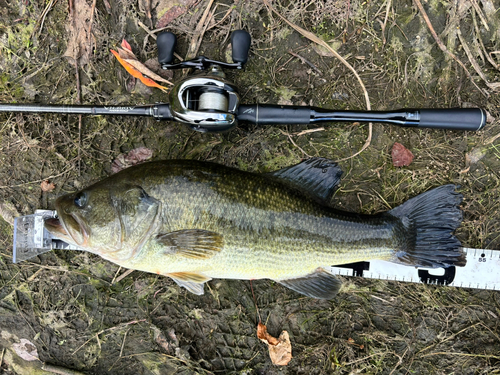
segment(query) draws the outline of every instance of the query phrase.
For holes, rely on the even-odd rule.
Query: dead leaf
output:
[[[20,343],[13,343],[12,347],[18,356],[27,361],[32,361],[37,360],[39,359],[36,346],[31,342],[29,340],[22,338],[24,339],[20,339]]]
[[[116,173],[131,166],[142,163],[150,159],[153,155],[153,151],[145,147],[140,147],[135,149],[134,149],[129,152],[125,154],[120,154],[113,162],[111,168],[113,173]]]
[[[173,79],[173,70],[168,70],[162,69],[160,63],[159,63],[157,58],[151,58],[144,62],[144,65],[151,70],[155,72],[159,75],[165,79],[169,81]]]
[[[47,192],[52,192],[55,188],[55,184],[46,180],[41,183],[41,187],[42,191]]]
[[[139,79],[141,82],[147,86],[151,87],[155,87],[161,89],[162,91],[166,91],[169,90],[165,87],[160,85],[151,79],[147,77],[144,76],[141,72],[137,70],[129,63],[120,57],[119,53],[117,51],[111,50],[111,51],[120,63],[127,71],[130,74],[134,77]]]
[[[144,75],[156,81],[165,82],[163,83],[172,84],[172,83],[166,79],[165,79],[154,72],[145,65],[139,61],[133,52],[131,47],[129,43],[124,39],[123,39],[121,44],[122,48],[118,48],[118,52],[121,58],[127,62]],[[158,63],[158,67],[161,68]]]
[[[185,13],[187,10],[198,2],[198,0],[156,0],[151,6],[152,9],[157,9],[157,20],[156,28],[163,28],[181,15]]]
[[[406,148],[401,144],[397,142],[395,142],[393,146],[391,154],[392,156],[393,165],[396,167],[409,166],[413,160],[414,156],[411,151]]]
[[[489,148],[480,146],[473,149],[465,155],[466,165],[469,166],[475,164],[481,160],[487,153],[488,149]]]
[[[90,39],[91,37],[88,33],[90,29],[90,21],[92,18],[92,7],[84,0],[73,0],[72,12],[66,26],[66,31],[69,36],[67,44],[67,49],[63,56],[69,57],[77,61],[80,66],[86,65],[88,63],[91,52],[91,43]]]
[[[131,65],[138,71],[142,73],[144,75],[156,81],[163,82],[163,83],[172,84],[171,82],[165,79],[152,71],[148,68],[141,62],[137,60],[133,59],[125,59],[123,60],[127,62]]]
[[[134,77],[139,79],[146,86],[159,88],[163,91],[167,91],[167,88],[158,84],[155,81],[166,83],[172,85],[172,83],[154,72],[136,58],[129,43],[123,38],[121,45],[122,48],[118,48],[118,51],[111,50],[111,51],[120,63],[127,71],[130,74]]]
[[[292,350],[288,332],[283,330],[278,339],[270,335],[267,331],[267,327],[263,324],[259,322],[257,329],[257,336],[261,341],[265,342],[268,346],[270,358],[273,364],[283,366],[288,364],[292,358],[291,350]]]

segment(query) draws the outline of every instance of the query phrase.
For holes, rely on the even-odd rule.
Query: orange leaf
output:
[[[268,344],[272,345],[276,345],[279,343],[278,339],[277,339],[270,335],[267,331],[267,327],[259,321],[257,329],[257,337]]]
[[[165,87],[160,85],[151,79],[145,76],[131,65],[119,56],[119,53],[113,50],[110,50],[114,55],[120,63],[126,70],[126,71],[134,77],[138,79],[144,84],[149,87],[155,87],[160,89],[165,92],[169,90]]]
[[[287,331],[282,331],[278,339],[270,335],[267,331],[267,327],[263,324],[259,322],[257,329],[257,337],[268,345],[269,352],[270,358],[273,364],[283,366],[288,364],[292,358],[291,349],[291,343]]]
[[[42,191],[46,192],[50,192],[54,190],[55,188],[55,184],[46,180],[41,183],[41,187]]]

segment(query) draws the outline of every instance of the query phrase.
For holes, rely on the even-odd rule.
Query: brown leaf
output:
[[[401,144],[397,142],[396,141],[393,146],[391,154],[392,156],[393,165],[396,167],[409,166],[413,160],[414,156],[411,151],[406,148]]]
[[[113,173],[116,173],[122,170],[134,165],[139,164],[148,160],[152,157],[153,151],[145,147],[141,147],[134,149],[129,152],[125,154],[120,154],[113,162],[111,168]]]
[[[259,321],[257,329],[257,337],[269,345],[276,345],[279,343],[278,339],[277,339],[270,335],[267,331],[267,327]]]
[[[172,84],[171,82],[165,79],[152,71],[139,61],[135,59],[123,59],[131,65],[138,71],[144,75],[156,81],[163,82],[168,84]]]
[[[41,187],[42,191],[47,192],[52,192],[55,188],[55,184],[46,180],[41,183]]]
[[[273,364],[283,366],[288,364],[292,358],[291,350],[291,341],[290,343],[289,335],[287,331],[282,331],[278,339],[270,335],[267,331],[267,327],[263,324],[259,322],[257,329],[257,336],[261,341],[265,342],[268,346],[270,358]]]
[[[152,9],[157,8],[157,20],[156,28],[163,28],[178,17],[183,14],[191,7],[199,1],[197,0],[158,0],[150,6]]]

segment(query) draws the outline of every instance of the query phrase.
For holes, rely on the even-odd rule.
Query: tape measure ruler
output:
[[[419,268],[378,260],[367,261],[329,267],[330,272],[337,275],[352,277],[361,277],[373,279],[452,286],[457,287],[493,290],[500,290],[500,250],[464,248],[466,255],[466,266],[462,267],[453,266],[446,268]],[[54,249],[83,250],[55,238],[44,228],[44,220],[56,217],[56,211],[50,210],[37,210],[34,214],[16,218],[14,224],[13,263],[19,263]]]
[[[427,268],[413,267],[380,260],[375,260],[330,267],[330,271],[334,274],[345,276],[350,276],[376,279],[450,286],[468,288],[492,290],[500,290],[500,251],[496,250],[466,248],[462,248],[466,254],[466,265],[462,267],[451,266],[447,268]]]

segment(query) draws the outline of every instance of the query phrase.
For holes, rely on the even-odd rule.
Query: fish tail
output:
[[[391,215],[398,217],[401,221],[404,233],[400,238],[404,238],[400,247],[396,252],[394,262],[415,266],[434,268],[454,266],[463,266],[467,263],[460,241],[453,235],[453,231],[459,226],[462,220],[462,212],[459,206],[462,201],[463,196],[455,191],[456,185],[444,185],[417,196],[390,211]]]

